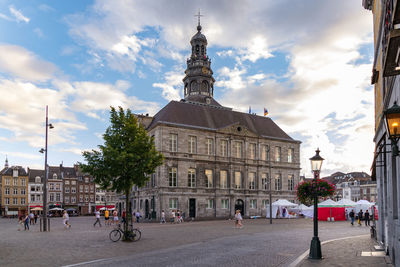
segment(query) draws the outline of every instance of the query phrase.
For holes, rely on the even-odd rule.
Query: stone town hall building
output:
[[[178,209],[185,213],[185,217],[193,217],[197,219],[226,218],[233,216],[235,209],[240,209],[245,217],[257,215],[265,216],[265,207],[269,202],[269,177],[272,177],[272,201],[282,198],[295,201],[294,189],[299,180],[300,166],[300,142],[291,138],[269,118],[235,111],[230,108],[222,106],[213,98],[215,81],[211,67],[211,61],[207,55],[207,39],[201,32],[202,27],[198,24],[197,33],[191,38],[192,53],[187,62],[184,80],[184,99],[170,102],[153,117],[139,115],[139,120],[145,125],[150,135],[154,136],[156,148],[165,155],[164,165],[160,166],[145,187],[134,190],[132,200],[133,210],[141,210],[142,215],[159,218],[162,209],[168,216],[173,209]]]

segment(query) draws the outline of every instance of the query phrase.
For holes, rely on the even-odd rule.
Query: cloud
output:
[[[53,78],[54,74],[58,71],[57,67],[53,64],[43,60],[39,59],[36,55],[31,52],[20,46],[11,45],[5,44],[0,44],[0,71],[5,73],[25,80],[43,82]]]
[[[27,17],[23,15],[21,11],[16,9],[12,6],[9,6],[9,10],[10,12],[15,18],[17,22],[22,22],[20,21],[27,23],[29,23],[30,19]]]
[[[86,114],[87,116],[99,119],[101,118],[100,113],[109,110],[110,106],[128,108],[135,112],[154,114],[159,108],[158,104],[154,102],[143,101],[134,96],[128,96],[124,93],[131,85],[125,81],[118,81],[114,84],[100,83],[85,81],[87,82],[74,82],[73,85],[75,91],[74,95],[74,99],[71,104],[72,109],[78,110]]]
[[[163,83],[153,83],[153,87],[160,88],[162,89],[162,95],[165,99],[169,101],[174,100],[179,100],[183,97],[181,97],[183,84],[182,79],[184,78],[184,74],[182,69],[177,68],[176,70],[165,73],[165,82]]]
[[[36,28],[33,30],[36,35],[41,38],[45,37],[44,36],[44,35],[41,29],[40,28]]]

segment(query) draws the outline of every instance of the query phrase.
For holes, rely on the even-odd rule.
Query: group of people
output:
[[[104,213],[105,225],[109,225],[114,224],[118,225],[119,223],[118,210],[115,209],[112,213],[113,218],[111,220],[110,215],[110,211],[106,209]],[[100,228],[101,226],[100,215],[100,211],[98,210],[96,211],[95,212],[95,221],[93,225],[95,227],[98,223]],[[123,220],[125,219],[124,214],[122,214]],[[124,211],[125,213],[125,210]]]
[[[184,211],[182,214],[180,210],[172,210],[171,213],[171,223],[180,223],[184,222],[184,215],[185,217]],[[161,219],[160,223],[165,223],[165,213],[163,209],[161,215]]]
[[[349,216],[351,220],[351,225],[355,225],[354,224],[355,219],[357,219],[357,222],[359,226],[362,226],[361,222],[364,218],[365,224],[365,226],[370,226],[370,215],[368,210],[365,211],[365,213],[363,213],[362,209],[358,212],[357,217],[354,211],[353,209],[349,214]]]
[[[29,226],[37,223],[38,215],[39,214],[31,212],[29,213],[25,213],[25,215],[21,214],[19,217],[18,224],[19,225],[18,230],[22,230],[20,228],[21,225],[24,225],[24,230],[29,230]]]

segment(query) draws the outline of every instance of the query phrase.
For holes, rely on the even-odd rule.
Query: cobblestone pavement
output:
[[[375,251],[374,246],[378,244],[373,238],[372,240],[369,234],[340,240],[335,240],[322,245],[321,249],[323,254],[323,260],[311,260],[307,258],[303,259],[301,263],[296,266],[301,267],[326,266],[333,267],[345,266],[358,267],[386,267],[393,266],[388,256],[379,257],[369,256],[361,256],[361,252],[371,252]]]
[[[192,222],[186,222],[178,225],[174,224],[142,223],[134,225],[142,231],[142,239],[138,242],[127,243],[123,242],[111,242],[107,236],[114,227],[93,227],[94,217],[72,217],[70,221],[72,225],[71,229],[63,229],[62,218],[51,218],[51,232],[39,233],[39,225],[32,225],[30,231],[17,231],[17,219],[0,219],[0,266],[58,266],[78,264],[88,261],[87,266],[108,266],[114,264],[121,266],[238,266],[287,266],[305,252],[309,247],[313,231],[313,222],[308,219],[274,220],[272,226],[266,219],[244,220],[244,229],[235,229],[231,220]],[[319,222],[319,234],[321,241],[342,237],[364,235],[369,233],[369,227],[352,227],[346,222]],[[322,251],[325,257],[325,246]]]

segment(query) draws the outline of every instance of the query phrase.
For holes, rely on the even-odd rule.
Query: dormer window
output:
[[[13,177],[18,177],[18,169],[13,169]]]
[[[57,179],[57,174],[55,172],[53,175],[53,179]]]
[[[35,183],[40,183],[41,182],[41,178],[38,176],[36,176],[35,179]]]

